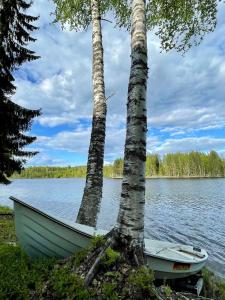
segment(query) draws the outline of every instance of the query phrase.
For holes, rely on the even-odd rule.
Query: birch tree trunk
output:
[[[104,73],[103,50],[102,42],[101,21],[99,2],[98,0],[91,0],[92,12],[92,37],[93,59],[92,75],[93,93],[93,100],[94,106],[93,110],[92,129],[88,157],[86,181],[81,205],[78,214],[76,222],[94,227],[96,226],[97,218],[102,195],[103,175],[104,151],[105,138],[106,108],[106,104],[104,80]]]
[[[133,0],[132,5],[132,19],[131,42],[131,69],[128,90],[127,113],[127,127],[124,160],[124,167],[121,198],[119,211],[116,228],[116,234],[120,240],[132,249],[139,249],[143,254],[144,246],[144,216],[145,194],[145,174],[146,152],[146,137],[147,125],[146,102],[147,75],[148,71],[147,62],[147,41],[145,15],[145,0]]]

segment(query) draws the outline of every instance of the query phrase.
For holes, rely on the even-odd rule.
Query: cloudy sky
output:
[[[92,106],[91,71],[91,31],[83,32],[73,32],[61,29],[60,25],[52,24],[53,17],[49,14],[55,10],[52,3],[45,0],[36,0],[28,13],[41,16],[36,23],[40,28],[33,36],[37,38],[36,43],[29,46],[42,58],[36,61],[25,64],[15,73],[17,92],[14,97],[14,101],[27,108],[42,108],[42,116],[35,120],[30,134],[37,136],[37,141],[32,145],[32,149],[38,149],[40,154],[29,160],[28,165],[82,165],[86,164],[91,126]],[[213,149],[225,156],[225,21],[225,6],[221,6],[218,15],[218,25],[216,31],[208,35],[200,46],[191,49],[184,57],[174,51],[169,53],[161,52],[159,40],[152,34],[148,33],[149,64],[148,101],[148,139],[147,148],[149,153],[158,153],[162,155],[169,152],[198,150],[207,152]],[[108,101],[107,130],[105,162],[112,162],[115,158],[122,157],[125,138],[126,105],[130,60],[130,35],[125,31],[114,28],[114,24],[103,22],[106,96],[114,94]]]

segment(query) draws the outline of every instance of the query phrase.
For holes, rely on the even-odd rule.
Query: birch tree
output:
[[[101,18],[109,7],[107,1],[91,0],[88,1],[84,0],[70,1],[66,0],[53,0],[56,5],[56,20],[60,21],[64,24],[68,23],[71,29],[78,30],[82,29],[86,30],[91,23],[92,27],[92,78],[93,100],[93,109],[92,128],[88,156],[86,181],[82,200],[76,222],[95,227],[102,196],[103,175],[104,153],[105,138],[106,116],[107,109],[106,107],[106,103],[104,77],[104,67],[103,50],[102,37]]]
[[[164,50],[176,49],[182,52],[188,51],[192,44],[198,45],[205,34],[213,30],[216,25],[216,20],[217,2],[213,0],[193,1],[154,0],[150,1],[140,0],[126,1],[112,0],[117,17],[117,24],[131,29],[131,66],[128,90],[126,136],[122,188],[120,206],[116,226],[107,236],[106,244],[95,251],[97,255],[90,268],[88,265],[85,282],[87,285],[91,282],[100,263],[109,247],[119,250],[127,262],[136,266],[140,266],[145,263],[144,246],[144,215],[145,193],[145,174],[147,121],[146,102],[147,76],[148,72],[147,61],[147,30],[151,30],[157,26],[157,34],[161,40],[161,45]],[[92,252],[90,258],[95,257]],[[90,259],[86,260],[89,264]],[[129,13],[131,10],[131,18]]]
[[[128,90],[127,113],[127,126],[125,148],[123,177],[121,198],[119,211],[116,228],[114,233],[115,237],[128,247],[128,251],[133,253],[133,257],[136,262],[143,264],[144,260],[143,254],[144,244],[144,214],[145,192],[145,173],[146,151],[146,141],[147,121],[146,100],[147,78],[148,71],[147,62],[147,44],[145,0],[132,0],[132,6],[131,29],[131,66]]]

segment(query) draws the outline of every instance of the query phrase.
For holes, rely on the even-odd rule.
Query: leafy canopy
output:
[[[91,8],[91,0],[54,0],[52,1],[56,4],[55,15],[55,19],[56,23],[57,21],[61,22],[63,26],[67,24],[68,25],[70,26],[70,30],[80,31],[81,30],[87,30],[88,26],[90,25],[92,21]],[[111,1],[99,1],[99,5],[100,15],[103,16],[111,7]]]
[[[174,49],[180,52],[185,52],[193,45],[198,45],[203,39],[206,34],[213,31],[216,28],[217,18],[218,0],[146,0],[146,22],[147,30],[154,31],[161,41],[161,48],[167,51]],[[91,23],[91,0],[52,0],[56,5],[55,13],[56,21],[60,21],[63,25],[68,24],[71,30],[75,30],[78,31],[82,29],[86,30]],[[102,16],[108,11],[113,11],[115,15],[115,22],[118,27],[124,27],[130,30],[131,26],[131,10],[132,0],[111,0],[103,1],[99,0],[100,12]]]
[[[168,51],[175,48],[177,51],[184,52],[188,50],[193,45],[198,45],[207,33],[211,32],[216,28],[216,23],[218,0],[146,0],[146,22],[147,30],[154,30],[156,35],[160,38],[162,49]],[[117,17],[117,25],[120,27],[125,27],[130,29],[131,25],[131,8],[132,0],[111,0],[111,6],[114,10]]]

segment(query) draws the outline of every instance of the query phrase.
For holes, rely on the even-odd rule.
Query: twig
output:
[[[106,21],[110,23],[114,23],[113,22],[107,19],[103,18],[101,18],[102,21]]]
[[[104,100],[107,101],[107,100],[115,95],[115,93],[113,93]]]

